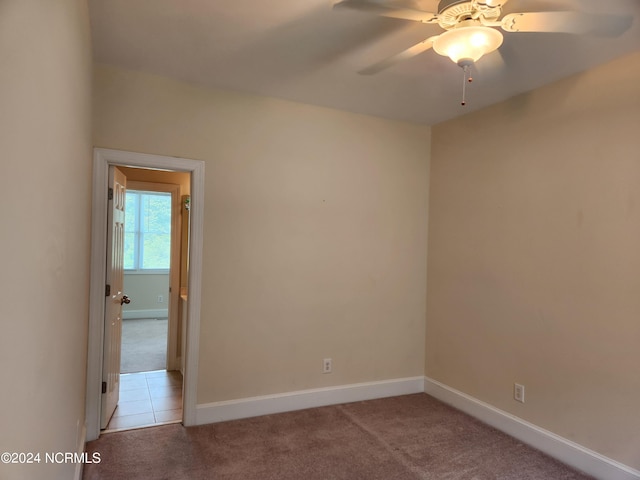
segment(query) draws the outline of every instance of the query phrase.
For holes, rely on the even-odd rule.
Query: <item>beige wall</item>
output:
[[[0,412],[0,452],[41,452],[43,463],[31,465],[0,465],[0,479],[68,479],[74,477],[75,464],[53,465],[44,463],[44,452],[77,452],[84,422],[84,404],[87,336],[91,162],[90,101],[91,63],[88,13],[85,0],[5,0],[0,3],[0,136],[1,153],[0,176],[2,180],[0,222],[3,226],[0,241],[2,300],[0,308],[3,332],[0,336],[0,353],[2,396]]]
[[[430,198],[426,375],[635,468],[640,468],[640,165],[640,54],[635,55],[434,128]],[[516,403],[511,396],[514,381],[526,385],[526,404]]]
[[[128,312],[134,313],[136,312],[154,310],[167,310],[169,301],[169,274],[124,274],[124,293],[131,298],[131,303],[123,306],[123,319],[131,318]],[[163,296],[163,302],[158,302],[158,295]],[[166,317],[168,313],[163,314]]]
[[[164,78],[97,65],[94,72],[94,142],[96,146],[198,159],[206,161],[204,261],[198,402],[202,403],[333,385],[416,376],[424,374],[424,341],[427,205],[430,128],[265,98],[200,88]],[[333,374],[321,375],[322,357],[333,357]]]

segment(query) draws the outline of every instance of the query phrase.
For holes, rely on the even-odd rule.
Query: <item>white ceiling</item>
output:
[[[376,16],[366,13],[332,9],[332,0],[89,0],[93,37],[94,61],[162,75],[202,85],[236,90],[387,118],[434,124],[497,102],[640,49],[640,0],[510,0],[503,13],[531,11],[568,10],[602,14],[612,13],[634,16],[631,28],[617,38],[590,37],[553,33],[505,33],[503,47],[479,61],[467,94],[467,107],[461,107],[462,70],[448,59],[429,51],[372,76],[358,75],[357,71],[442,31],[438,26]],[[407,0],[408,5],[435,12],[438,0]]]

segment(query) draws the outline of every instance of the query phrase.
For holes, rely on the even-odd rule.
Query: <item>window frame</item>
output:
[[[175,230],[178,226],[175,224],[176,212],[176,202],[180,202],[180,193],[179,186],[174,184],[154,183],[128,180],[126,188],[127,192],[130,190],[142,193],[166,193],[170,194],[171,215],[170,218],[170,247],[169,268],[163,269],[124,269],[125,275],[163,275],[170,274],[172,265],[174,252],[173,243],[175,240]],[[140,247],[137,244],[136,248]]]

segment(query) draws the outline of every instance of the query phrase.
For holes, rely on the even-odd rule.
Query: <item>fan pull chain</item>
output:
[[[473,82],[473,79],[470,74],[469,69],[469,65],[465,65],[461,68],[463,68],[463,81],[462,96],[462,100],[461,105],[464,106],[466,105],[466,87],[467,83],[469,83]]]

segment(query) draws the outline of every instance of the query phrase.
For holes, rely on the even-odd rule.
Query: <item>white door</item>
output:
[[[107,251],[105,324],[103,356],[101,430],[106,427],[118,403],[119,397],[122,323],[122,303],[129,303],[128,297],[123,293],[124,273],[124,241],[126,176],[115,167],[109,167],[110,200],[108,205],[107,224]]]

